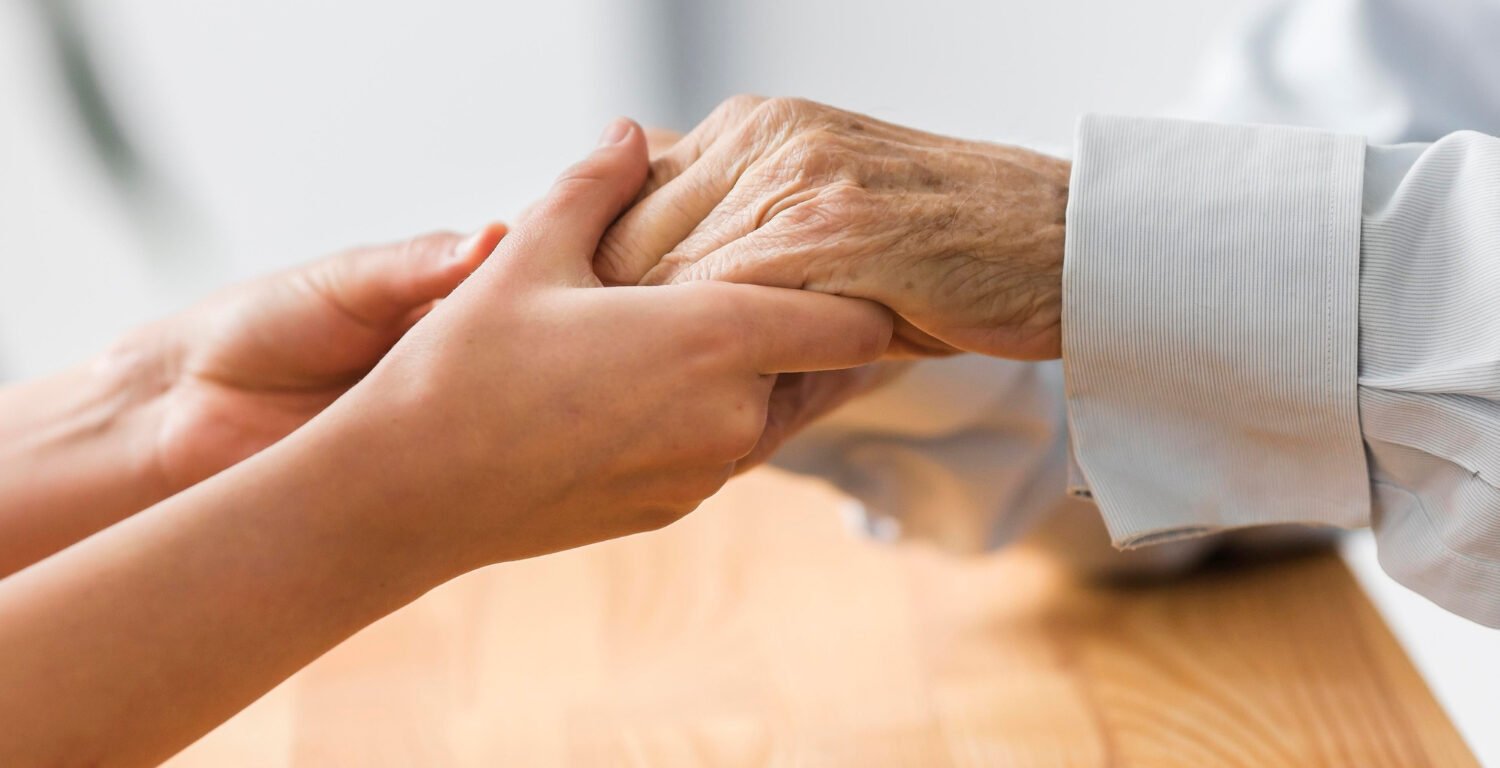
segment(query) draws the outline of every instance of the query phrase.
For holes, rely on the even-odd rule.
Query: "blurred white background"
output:
[[[1066,149],[1074,120],[1083,111],[1159,114],[1188,98],[1203,53],[1260,0],[922,0],[549,0],[545,2],[269,2],[0,0],[0,381],[41,375],[80,360],[132,325],[177,309],[213,287],[348,246],[510,216],[589,146],[609,117],[624,113],[651,124],[687,129],[723,97],[739,92],[804,96],[938,132]],[[1369,539],[1356,537],[1347,546],[1352,564],[1483,761],[1500,765],[1500,634],[1452,617],[1390,582],[1376,567]]]
[[[170,311],[210,287],[347,246],[442,227],[464,228],[514,212],[587,148],[610,116],[627,113],[647,123],[687,129],[724,97],[739,92],[806,96],[939,132],[1037,142],[1065,149],[1075,117],[1084,110],[1152,112],[1183,96],[1207,37],[1246,0],[1209,4],[1180,0],[1139,3],[950,0],[849,2],[650,0],[550,0],[546,2],[375,2],[219,3],[172,0],[114,3],[91,0],[4,0],[0,5],[0,204],[0,369],[12,377],[37,375],[75,361],[142,319]],[[69,76],[67,50],[84,54],[128,157],[102,160]]]

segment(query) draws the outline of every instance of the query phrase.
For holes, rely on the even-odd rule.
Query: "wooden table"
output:
[[[1041,553],[1019,549],[979,559],[954,559],[920,546],[885,547],[847,534],[834,513],[838,497],[816,484],[762,470],[734,483],[693,516],[661,532],[479,572],[447,585],[350,640],[173,760],[175,766],[795,765],[800,766],[1473,766],[1474,759],[1337,556],[1321,554],[1265,565],[1215,569],[1166,587],[1123,589],[1079,585]]]

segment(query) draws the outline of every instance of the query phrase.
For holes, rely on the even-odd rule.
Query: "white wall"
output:
[[[805,96],[939,132],[979,138],[990,137],[1067,146],[1076,116],[1087,111],[1157,113],[1184,96],[1193,80],[1196,61],[1229,19],[1258,4],[1260,0],[1142,0],[1130,3],[1098,0],[813,0],[763,0],[735,3],[681,1],[698,9],[695,51],[708,70],[688,100],[699,112],[710,106],[716,95],[737,92]]]

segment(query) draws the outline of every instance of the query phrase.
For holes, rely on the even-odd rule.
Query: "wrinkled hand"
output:
[[[738,97],[727,102],[655,162],[639,201],[607,233],[596,256],[595,271],[611,284],[659,284],[708,279],[807,289],[879,301],[900,315],[897,331],[907,350],[937,355],[960,350],[1028,360],[1059,356],[1062,248],[1069,168],[1068,162],[1011,147],[934,136],[806,101]]]
[[[783,374],[779,376],[769,401],[767,424],[760,440],[750,454],[736,462],[735,471],[741,473],[768,461],[780,447],[810,425],[847,403],[895,380],[909,368],[912,363],[902,360],[884,360],[855,368],[840,370]],[[653,167],[685,137],[682,133],[662,128],[645,128],[646,140]]]
[[[455,234],[433,234],[394,244],[361,248],[229,289],[180,314],[130,334],[106,356],[106,364],[130,369],[135,386],[160,390],[156,402],[156,463],[169,492],[188,487],[279,441],[329,405],[366,374],[421,316],[469,275],[504,235],[504,226],[494,225],[467,239]]]

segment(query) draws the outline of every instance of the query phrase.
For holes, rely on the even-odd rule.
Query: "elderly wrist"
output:
[[[1036,194],[1031,197],[1035,204],[1024,210],[1035,237],[1032,248],[1028,249],[1023,258],[1033,282],[1035,302],[1026,324],[1037,332],[1035,350],[1037,357],[1052,358],[1061,357],[1062,276],[1066,234],[1066,217],[1072,163],[1065,159],[1020,150],[1023,157],[1030,162],[1035,173],[1034,183]]]
[[[1009,338],[1004,356],[1037,359],[1060,357],[1060,325],[1062,310],[1062,272],[1071,163],[1067,160],[1013,146],[991,145],[988,153],[997,162],[984,199],[971,198],[971,204],[985,205],[992,222],[983,232],[987,240],[975,247],[991,270],[983,284],[1005,295],[1008,314],[993,319],[1007,329]]]

